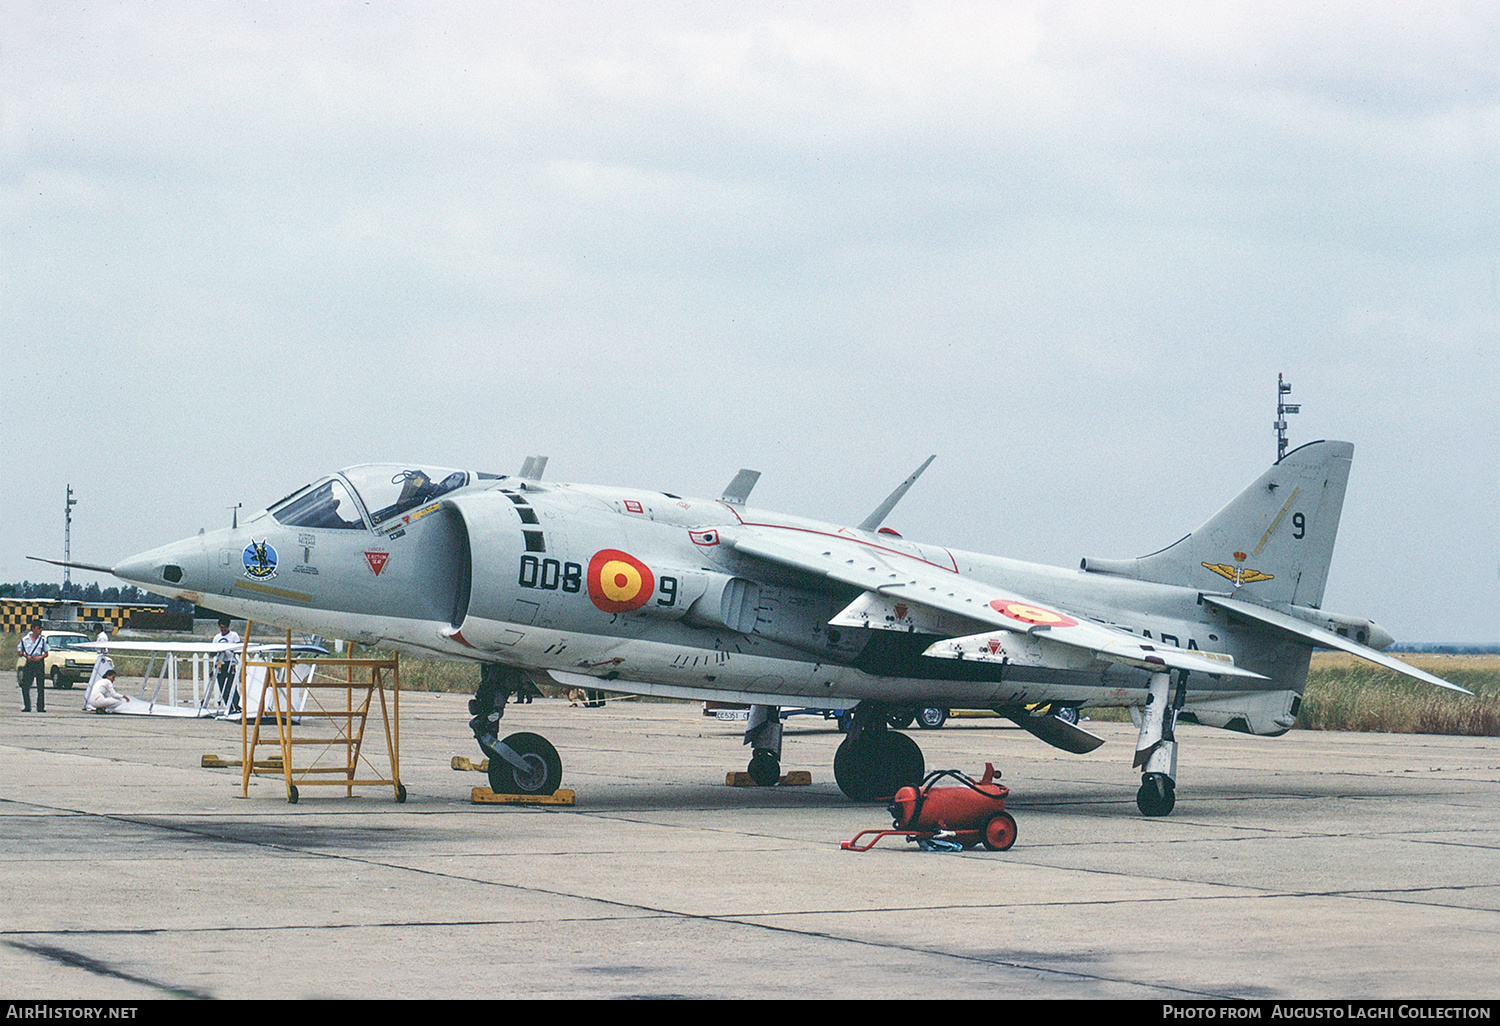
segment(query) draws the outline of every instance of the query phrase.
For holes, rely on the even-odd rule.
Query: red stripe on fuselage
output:
[[[911,559],[943,571],[959,574],[956,561],[949,550],[940,547],[950,560],[950,566],[944,566],[919,556],[872,542],[852,535],[773,523],[753,522],[745,521],[731,504],[717,500],[734,515],[741,526],[769,528],[792,531],[852,542],[886,553]]]

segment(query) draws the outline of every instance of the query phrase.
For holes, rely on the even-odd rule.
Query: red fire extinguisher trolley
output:
[[[992,764],[986,763],[984,775],[977,781],[955,770],[938,770],[928,774],[917,787],[906,786],[896,792],[888,809],[893,817],[893,830],[864,830],[851,840],[840,843],[843,850],[866,851],[885,836],[902,836],[911,841],[950,842],[966,849],[982,844],[992,851],[1007,851],[1017,839],[1016,820],[1004,809],[1008,788],[995,782],[996,773]],[[957,784],[938,786],[945,778],[952,778]],[[873,834],[873,838],[861,845],[860,839]]]

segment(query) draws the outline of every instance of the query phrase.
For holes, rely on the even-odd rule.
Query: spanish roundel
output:
[[[597,552],[590,561],[587,576],[587,586],[590,599],[601,610],[611,613],[627,612],[640,608],[650,599],[654,591],[655,580],[651,570],[642,562],[623,551],[607,549]]]
[[[1078,625],[1078,621],[1064,614],[1041,607],[1017,601],[996,600],[990,603],[991,608],[1010,618],[1029,624],[1056,627],[1070,627]]]

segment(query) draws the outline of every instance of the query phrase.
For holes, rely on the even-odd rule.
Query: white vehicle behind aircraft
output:
[[[482,668],[471,723],[497,792],[552,793],[561,781],[561,761],[551,743],[531,732],[497,736],[506,702],[533,673],[564,685],[749,704],[750,774],[764,784],[777,780],[781,753],[780,707],[855,707],[851,726],[834,759],[834,779],[851,799],[879,799],[923,777],[924,760],[915,740],[887,727],[892,712],[922,707],[992,708],[1058,748],[1083,753],[1103,742],[1074,723],[1082,706],[1124,706],[1140,710],[1134,765],[1143,771],[1137,806],[1147,816],[1166,815],[1175,804],[1177,718],[1254,734],[1276,735],[1293,726],[1313,646],[1341,649],[1431,684],[1463,690],[1380,653],[1393,639],[1375,623],[1320,608],[1354,448],[1345,442],[1319,440],[1286,454],[1203,526],[1159,552],[1136,559],[1084,559],[1079,569],[1050,567],[908,541],[880,526],[917,473],[857,527],[843,527],[748,507],[757,474],[743,470],[717,501],[625,488],[542,483],[543,457],[510,477],[414,464],[360,465],[320,479],[233,528],[212,531],[130,558],[111,569],[127,582],[260,623],[478,662]]]

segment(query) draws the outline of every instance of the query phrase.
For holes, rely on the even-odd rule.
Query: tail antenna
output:
[[[1273,425],[1277,433],[1277,453],[1276,462],[1280,463],[1285,454],[1288,444],[1286,415],[1300,413],[1300,404],[1285,403],[1284,399],[1292,390],[1291,384],[1283,380],[1283,375],[1278,373],[1277,418]]]

